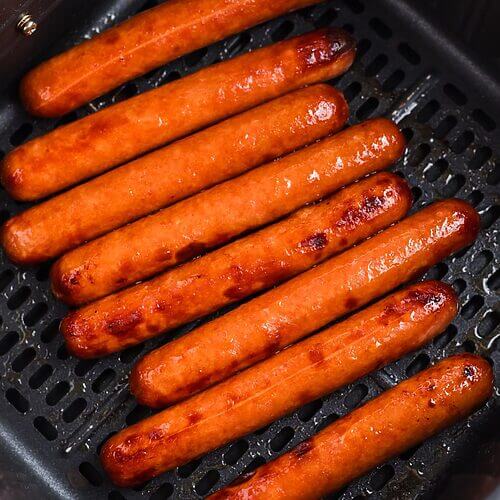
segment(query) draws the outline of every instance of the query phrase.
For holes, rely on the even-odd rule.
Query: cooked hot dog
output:
[[[321,0],[279,0],[271,2],[264,0],[170,0],[150,9],[41,64],[26,75],[21,84],[21,97],[26,108],[34,115],[49,117],[60,116],[84,104],[129,80],[146,73],[183,55],[282,14],[316,3]]]
[[[244,231],[257,227],[287,214],[305,204],[318,199],[370,172],[386,168],[400,156],[404,148],[403,136],[391,121],[384,119],[375,119],[350,128],[307,148],[233,179],[93,241],[66,254],[52,268],[52,282],[54,293],[66,303],[78,304],[98,298],[134,282],[153,275],[167,268],[200,254],[205,249],[223,244]]]
[[[141,403],[153,406],[161,406],[187,397],[266,357],[344,314],[363,305],[423,272],[452,253],[472,243],[476,237],[479,229],[479,216],[471,206],[460,200],[446,200],[429,206],[361,244],[296,277],[276,288],[150,353],[137,363],[131,373],[131,391]]]
[[[105,174],[13,217],[4,227],[2,238],[5,251],[11,260],[24,264],[33,264],[56,256],[84,242],[208,187],[316,140],[342,127],[347,117],[347,106],[341,94],[330,86],[321,84],[296,91],[216,125]]]
[[[346,188],[322,203],[300,210],[287,219],[175,269],[157,278],[103,299],[71,313],[62,321],[61,330],[71,354],[87,358],[104,355],[133,345],[214,311],[225,305],[245,297],[299,273],[402,218],[411,206],[411,192],[407,183],[395,174],[379,173]]]
[[[299,343],[208,390],[126,429],[111,438],[103,448],[101,456],[104,468],[114,482],[122,486],[137,484],[164,471],[183,464],[228,442],[262,427],[303,405],[335,390],[375,370],[422,346],[446,328],[456,314],[457,306],[455,294],[450,286],[432,281],[414,285],[379,302],[338,324]]]
[[[353,39],[346,31],[331,28],[319,30],[281,42],[203,69],[193,74],[109,107],[19,146],[4,158],[1,176],[6,190],[17,200],[32,200],[41,198],[107,170],[140,154],[229,116],[306,85],[329,79],[346,71],[353,61],[355,51]]]
[[[372,400],[360,408],[330,425],[315,436],[303,442],[290,452],[259,468],[241,483],[224,489],[209,497],[210,500],[263,499],[267,500],[288,499],[306,500],[320,498],[326,494],[340,489],[354,479],[380,464],[414,446],[472,413],[491,396],[493,385],[492,369],[486,360],[470,353],[453,356],[414,376]]]

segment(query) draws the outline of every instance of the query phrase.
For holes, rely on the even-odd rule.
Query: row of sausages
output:
[[[451,287],[440,282],[430,281],[411,286],[384,299],[344,321],[305,340],[192,397],[124,430],[107,441],[101,452],[102,465],[115,483],[122,486],[136,485],[262,427],[307,403],[325,395],[423,346],[444,330],[454,318],[457,310],[457,299]],[[316,498],[325,493],[338,489],[367,470],[415,445],[445,427],[470,414],[490,397],[494,383],[490,365],[475,355],[461,355],[446,360],[395,388],[324,430],[314,438],[301,444],[290,453],[256,471],[252,478],[217,494],[214,498]]]
[[[413,201],[408,183],[395,174],[384,172],[404,153],[405,139],[394,123],[381,117],[343,129],[350,113],[342,93],[321,82],[343,74],[354,61],[355,42],[347,32],[328,27],[214,65],[56,129],[13,150],[2,161],[1,179],[8,192],[18,200],[37,200],[70,188],[10,219],[2,229],[2,244],[8,256],[19,264],[33,264],[59,257],[50,272],[54,294],[69,305],[84,306],[69,313],[60,326],[70,352],[84,359],[107,355],[161,334],[259,292],[264,293],[143,357],[131,371],[130,389],[140,403],[157,408],[171,407],[110,437],[101,450],[102,465],[113,481],[120,486],[135,486],[259,428],[425,345],[448,326],[457,312],[457,299],[451,287],[435,280],[412,285],[323,330],[329,323],[357,310],[419,276],[436,263],[473,242],[479,231],[479,216],[471,206],[460,200],[441,200],[405,219]],[[393,388],[234,485],[215,494],[212,498],[315,498],[344,486],[352,479],[471,413],[489,398],[493,385],[490,365],[472,354],[452,357]],[[280,14],[316,3],[311,0],[171,0],[39,66],[22,81],[22,97],[29,111],[46,117],[63,114],[128,80],[188,52]],[[177,139],[181,139],[132,161],[135,157]]]

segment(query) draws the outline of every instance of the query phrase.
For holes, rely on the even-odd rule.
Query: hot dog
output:
[[[344,314],[363,305],[423,272],[452,253],[472,243],[476,237],[479,229],[479,216],[471,206],[460,200],[446,200],[429,206],[370,239],[304,273],[251,301],[148,354],[138,362],[132,371],[130,384],[132,392],[142,404],[161,406],[187,397],[266,357]]]
[[[29,112],[35,115],[47,117],[60,116],[84,104],[129,80],[146,73],[183,55],[239,32],[264,21],[318,2],[320,0],[281,0],[270,2],[266,0],[171,0],[148,10],[41,64],[26,75],[21,84],[22,101]]]
[[[114,482],[122,486],[140,483],[164,471],[183,464],[228,442],[262,427],[307,403],[325,395],[389,363],[429,342],[432,338],[446,328],[456,314],[457,302],[453,290],[447,285],[433,281],[418,284],[397,293],[377,303],[346,320],[297,344],[206,391],[120,432],[106,443],[101,454],[103,466]]]
[[[262,499],[269,500],[286,499],[317,499],[330,492],[337,491],[354,479],[380,464],[414,446],[472,413],[491,396],[493,385],[492,369],[486,360],[471,354],[454,355],[414,376],[372,400],[357,410],[330,425],[315,436],[303,442],[290,452],[259,468],[241,483],[222,490],[207,498],[211,500]]]
[[[198,255],[205,249],[223,244],[244,231],[257,227],[289,213],[306,203],[316,200],[368,173],[386,168],[400,156],[404,148],[404,138],[395,125],[387,119],[375,119],[350,128],[307,148],[233,179],[93,241],[66,254],[55,263],[51,273],[53,290],[57,297],[70,304],[78,304],[95,299]]]
[[[321,84],[296,91],[216,125],[105,174],[30,209],[8,221],[4,227],[2,237],[4,249],[11,260],[24,264],[33,264],[56,256],[84,242],[226,179],[233,177],[255,166],[292,151],[341,128],[347,119],[348,109],[342,95],[331,86]]]
[[[353,61],[355,51],[353,38],[346,32],[338,29],[323,29],[287,40],[203,69],[193,74],[109,107],[23,144],[5,156],[1,172],[2,182],[8,192],[15,198],[21,200],[32,200],[44,197],[59,190],[100,173],[165,143],[186,135],[209,124],[240,112],[305,85],[327,80],[346,71]]]
[[[200,317],[299,273],[402,218],[410,208],[412,196],[408,184],[395,174],[380,173],[346,188],[322,203],[302,209],[285,220],[175,269],[153,280],[112,295],[69,314],[62,322],[61,328],[68,350],[75,355],[87,358],[108,354],[140,342]]]

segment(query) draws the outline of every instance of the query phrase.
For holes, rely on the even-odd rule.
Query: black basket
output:
[[[57,327],[66,310],[49,292],[48,265],[26,270],[15,267],[2,256],[0,263],[0,290],[5,300],[0,307],[0,498],[26,498],[29,492],[41,494],[43,498],[107,498],[111,500],[139,498],[197,498],[224,486],[241,474],[283,453],[327,424],[375,395],[445,356],[462,351],[476,352],[492,360],[497,376],[500,368],[498,295],[500,280],[496,253],[499,209],[496,198],[500,177],[499,86],[465,51],[404,2],[393,0],[336,0],[288,15],[196,52],[121,87],[121,88],[60,120],[36,120],[26,115],[14,97],[0,108],[0,149],[5,152],[31,138],[97,109],[192,72],[211,63],[324,25],[342,26],[354,34],[359,43],[357,61],[348,73],[332,83],[344,91],[351,107],[351,124],[379,114],[395,118],[409,141],[408,152],[393,168],[413,185],[414,211],[436,199],[456,196],[470,201],[481,214],[482,231],[476,244],[431,269],[425,277],[441,279],[451,284],[459,294],[462,309],[453,324],[431,344],[382,370],[307,406],[263,429],[151,481],[137,489],[116,489],[102,472],[96,450],[110,434],[151,414],[151,410],[137,405],[127,391],[127,377],[133,363],[147,351],[171,338],[171,334],[101,360],[79,360],[68,355]],[[351,484],[334,498],[431,498],[451,466],[464,459],[493,433],[498,415],[494,399],[473,417],[393,460]],[[0,217],[2,221],[26,207],[1,193]],[[59,45],[68,45],[76,36],[70,36]],[[181,335],[199,322],[175,332]],[[102,26],[102,20],[96,18],[94,26]]]

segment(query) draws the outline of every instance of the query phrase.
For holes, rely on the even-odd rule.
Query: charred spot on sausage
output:
[[[313,446],[312,441],[309,439],[299,444],[292,452],[295,457],[300,458],[301,458],[306,454],[312,450]]]
[[[114,318],[108,321],[106,325],[106,329],[113,335],[119,335],[127,332],[132,328],[138,325],[142,321],[143,317],[142,313],[138,310],[137,310],[124,314],[115,316]]]

